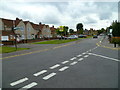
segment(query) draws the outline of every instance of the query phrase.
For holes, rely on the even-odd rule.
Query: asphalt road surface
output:
[[[110,49],[97,46],[96,43],[100,41],[103,37],[100,37],[96,39],[91,38],[87,39],[83,39],[85,40],[79,42],[77,41],[74,43],[64,46],[43,50],[42,52],[37,52],[23,55],[15,56],[17,57],[6,58],[2,60],[3,72],[3,80],[2,85],[3,83],[3,88],[17,88],[21,90],[24,88],[28,89],[35,88],[118,88],[118,62],[119,64],[118,56],[118,52],[119,51]]]

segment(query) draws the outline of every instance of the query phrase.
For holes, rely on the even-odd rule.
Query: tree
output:
[[[73,29],[69,29],[69,33],[72,34],[74,33],[74,30]]]
[[[83,34],[83,24],[82,23],[78,23],[76,26],[77,32],[79,34]]]
[[[112,35],[115,37],[120,37],[120,22],[115,21],[115,22],[112,23],[112,30],[113,28]]]
[[[69,27],[68,26],[64,26],[64,30],[63,33],[64,31],[64,36],[68,35],[68,31]]]

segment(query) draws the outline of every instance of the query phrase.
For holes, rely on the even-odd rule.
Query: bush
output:
[[[111,42],[111,43],[115,43],[120,45],[120,37],[112,37]]]

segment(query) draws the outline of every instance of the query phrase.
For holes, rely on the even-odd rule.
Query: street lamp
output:
[[[17,30],[17,28],[13,27],[12,26],[12,31],[15,37],[15,41],[14,42],[16,50],[17,50],[17,35],[15,34],[15,30]]]

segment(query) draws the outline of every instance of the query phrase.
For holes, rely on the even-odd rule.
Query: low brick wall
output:
[[[58,38],[46,38],[42,39],[32,39],[26,40],[22,40],[18,42],[17,43],[17,44],[24,43],[30,43],[42,41],[47,40],[51,40],[56,39]],[[14,45],[15,41],[2,41],[2,44],[5,45]]]

